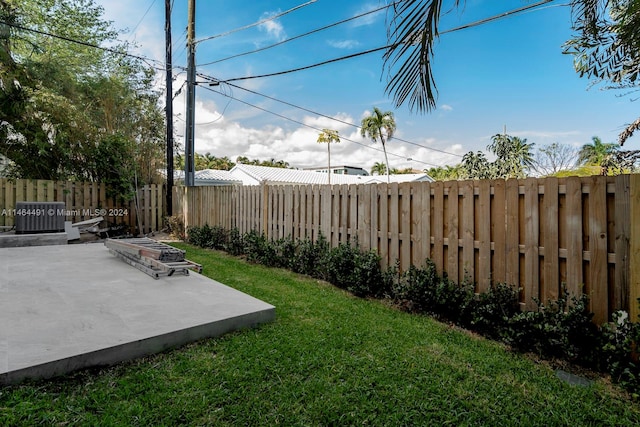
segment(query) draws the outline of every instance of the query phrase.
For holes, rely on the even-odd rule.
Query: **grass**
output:
[[[0,388],[0,425],[339,425],[631,425],[640,424],[640,405],[602,379],[585,388],[562,383],[548,366],[509,352],[502,346],[422,316],[406,314],[377,301],[358,299],[329,285],[282,270],[265,268],[216,252],[180,245],[188,250],[188,258],[203,265],[206,275],[276,306],[277,321],[260,327],[200,342],[179,349],[108,368],[88,370],[51,380]]]

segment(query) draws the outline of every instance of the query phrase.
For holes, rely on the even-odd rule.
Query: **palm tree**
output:
[[[601,166],[604,161],[618,150],[618,145],[613,143],[603,143],[599,137],[593,136],[591,144],[584,144],[578,153],[578,165],[586,165]]]
[[[486,148],[496,155],[497,158],[495,164],[497,169],[496,173],[503,178],[524,178],[526,169],[531,169],[534,164],[534,159],[533,148],[535,144],[525,142],[528,140],[517,137],[504,134],[497,134],[492,137],[492,143]]]
[[[328,153],[328,184],[331,184],[331,173],[330,152],[330,147],[331,143],[339,143],[340,139],[337,130],[324,129],[319,135],[317,141],[319,143],[327,143]]]
[[[437,92],[432,72],[432,64],[434,43],[439,36],[439,24],[442,14],[454,9],[463,9],[466,2],[462,0],[454,0],[445,4],[444,0],[408,0],[393,3],[388,30],[388,46],[384,55],[384,68],[389,69],[389,74],[386,92],[393,95],[395,106],[398,107],[408,101],[410,109],[422,112],[435,109]],[[610,2],[601,0],[569,0],[573,10],[572,29],[586,37],[592,35],[593,31],[606,15]],[[629,38],[635,43],[637,36]],[[633,48],[628,52],[636,52]]]
[[[392,112],[388,111],[383,113],[375,106],[371,115],[362,119],[361,126],[361,135],[364,137],[368,136],[373,142],[381,141],[384,153],[387,173],[387,181],[390,182],[388,171],[390,171],[386,149],[386,142],[392,138],[396,130],[396,123]]]
[[[371,174],[384,175],[386,174],[387,168],[385,164],[381,162],[375,162],[371,169]]]

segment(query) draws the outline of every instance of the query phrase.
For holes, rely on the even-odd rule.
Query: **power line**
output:
[[[138,22],[134,28],[131,32],[131,34],[130,38],[134,36],[137,29],[153,6],[155,4],[156,0],[153,0],[150,5],[145,12],[142,17]]]
[[[267,50],[281,45],[313,34],[363,17],[380,11],[388,8],[396,4],[395,2],[388,5],[383,6],[361,14],[333,23],[299,35],[295,36],[274,44],[260,48],[213,61],[202,64],[198,66],[206,66],[243,56]]]
[[[305,66],[278,72],[252,76],[247,76],[221,80],[221,82],[226,83],[237,81],[247,80],[284,75],[309,69],[369,54],[390,48],[402,44],[401,42],[392,44],[340,57],[327,60],[317,63]],[[533,4],[525,6],[467,24],[440,32],[440,35],[462,30],[478,26],[530,10],[551,2],[556,0],[543,0]]]
[[[237,32],[260,25],[278,18],[299,9],[307,6],[316,2],[318,0],[311,0],[305,3],[294,7],[284,12],[282,12],[259,21],[245,26],[216,35],[204,38],[195,42],[196,44],[216,38],[218,38],[229,35],[233,33]]]
[[[118,50],[101,46],[87,42],[82,41],[63,36],[57,35],[43,31],[25,27],[18,24],[8,22],[0,20],[0,23],[20,30],[31,32],[42,35],[89,47],[122,56],[130,57],[136,59],[138,59],[146,63],[152,68],[164,71],[164,64],[160,61],[150,58],[132,54],[127,52],[118,51]],[[154,66],[148,63],[153,62],[162,65],[158,66]]]
[[[256,105],[250,103],[225,93],[214,90],[206,86],[202,86],[203,88],[212,92],[232,99],[233,100],[276,116],[285,120],[287,120],[302,126],[321,132],[324,130],[299,121]],[[384,153],[382,149],[340,136],[341,141],[347,141],[379,152]],[[435,167],[440,166],[435,164],[419,160],[412,158],[412,161],[426,165]],[[387,151],[387,154],[395,157],[401,158],[406,160],[407,156],[394,153]]]
[[[230,86],[266,98],[303,111],[338,122],[344,124],[360,129],[361,127],[355,124],[311,110],[307,108],[263,94],[231,83],[225,83]],[[395,137],[392,139],[399,141],[425,149],[445,154],[462,158],[463,156],[455,153],[447,152],[447,151],[422,145],[414,142],[402,139],[402,138]],[[218,84],[215,79],[198,72],[198,76],[211,81],[215,84]]]

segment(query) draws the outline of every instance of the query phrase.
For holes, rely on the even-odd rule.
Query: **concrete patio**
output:
[[[204,338],[218,336],[231,331],[253,327],[275,319],[275,307],[196,273],[154,279],[113,256],[102,243],[76,245],[0,248],[0,385],[15,383],[30,378],[46,378],[93,366],[109,365],[165,350]]]

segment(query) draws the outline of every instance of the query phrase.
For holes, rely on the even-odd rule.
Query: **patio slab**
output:
[[[204,338],[218,336],[235,330],[253,327],[275,319],[275,307],[194,272],[187,276],[177,275],[156,280],[113,256],[103,244],[90,243],[77,245],[0,248],[0,385],[15,383],[30,378],[47,378],[87,367],[109,365],[165,350]]]

